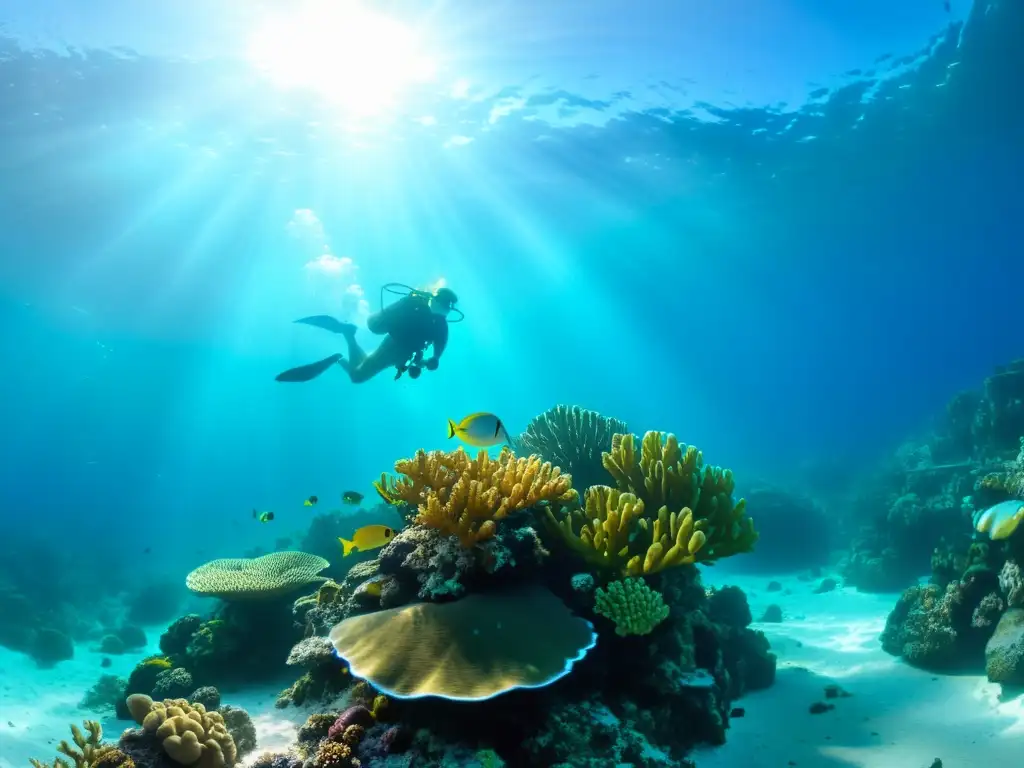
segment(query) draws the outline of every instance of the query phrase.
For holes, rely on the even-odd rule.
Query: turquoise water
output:
[[[391,510],[378,509],[374,481],[415,450],[454,450],[447,423],[480,411],[496,414],[513,439],[557,403],[574,404],[626,422],[632,432],[670,431],[737,475],[737,498],[765,480],[828,502],[850,488],[912,433],[939,418],[956,391],[975,387],[999,365],[1021,356],[1019,235],[1023,113],[1013,94],[1022,67],[1016,44],[1024,16],[1013,3],[916,0],[902,5],[789,2],[517,4],[430,3],[326,4],[155,2],[19,3],[0,1],[0,395],[0,496],[5,624],[25,599],[85,653],[147,588],[171,605],[145,620],[150,646],[174,615],[212,605],[186,593],[184,575],[213,558],[252,556],[316,541],[327,558],[340,534],[370,520],[398,525]],[[398,297],[380,290],[392,281],[429,292],[442,284],[456,291],[465,321],[453,324],[437,369],[394,380],[393,369],[355,385],[337,365],[305,384],[276,382],[280,371],[348,351],[343,337],[294,320],[322,313],[356,325],[358,343],[373,349],[367,318]],[[363,515],[340,500],[346,490],[365,496]],[[309,533],[314,516],[339,515]]]

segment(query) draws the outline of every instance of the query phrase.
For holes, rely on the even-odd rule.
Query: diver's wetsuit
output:
[[[406,296],[393,304],[370,316],[367,321],[367,327],[372,333],[385,335],[378,347],[367,355],[357,343],[353,334],[346,334],[349,354],[348,360],[339,359],[337,363],[348,372],[353,383],[359,383],[369,380],[384,370],[406,364],[415,353],[423,351],[429,345],[433,346],[433,357],[423,362],[428,369],[435,367],[447,344],[449,331],[446,318],[435,314],[430,310],[428,297],[415,293]]]
[[[385,335],[377,349],[367,354],[355,340],[356,326],[325,315],[309,317],[296,321],[344,335],[348,348],[348,359],[337,353],[317,362],[290,369],[278,375],[275,380],[283,382],[305,382],[315,378],[336,364],[345,370],[353,383],[365,382],[388,368],[395,367],[401,371],[417,353],[421,353],[429,346],[433,345],[433,356],[422,363],[428,369],[435,368],[446,346],[449,332],[446,318],[430,311],[429,296],[416,292],[406,296],[368,318],[367,327],[372,333]]]

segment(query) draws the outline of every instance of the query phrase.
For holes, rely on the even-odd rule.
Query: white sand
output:
[[[939,676],[912,668],[882,651],[878,638],[897,595],[865,595],[845,588],[821,595],[812,594],[817,582],[803,582],[790,577],[775,577],[792,594],[770,593],[765,589],[771,577],[722,579],[742,587],[748,594],[755,619],[760,618],[767,604],[776,603],[783,609],[784,623],[753,625],[765,631],[779,660],[777,680],[772,688],[745,696],[734,705],[746,708],[745,717],[733,719],[724,747],[700,750],[693,756],[699,768],[863,768],[928,768],[937,756],[945,768],[974,768],[1024,765],[1024,706],[1019,696],[1000,703],[1000,687],[979,676]],[[807,711],[811,703],[824,700],[824,686],[836,683],[852,696],[831,700],[836,709],[815,716]],[[714,583],[714,573],[705,572],[705,583]]]
[[[937,756],[946,768],[1024,765],[1024,704],[1019,696],[1000,703],[1000,689],[979,676],[937,676],[911,668],[882,652],[877,638],[896,595],[865,595],[844,589],[821,595],[812,594],[815,584],[790,577],[776,577],[791,594],[765,591],[771,577],[726,577],[720,570],[705,571],[705,581],[739,584],[747,593],[756,619],[771,602],[783,607],[784,623],[754,625],[766,632],[779,659],[778,679],[771,689],[746,696],[735,705],[747,709],[744,718],[734,718],[724,747],[699,750],[694,756],[700,768],[910,768],[927,768]],[[38,670],[25,656],[0,648],[0,768],[26,768],[30,757],[52,760],[57,742],[68,736],[68,724],[97,716],[77,706],[85,691],[104,673],[126,677],[141,653],[113,657],[110,669],[100,668],[101,655],[79,645],[74,659],[49,670]],[[278,685],[239,693],[223,692],[224,703],[245,707],[254,718],[259,741],[258,752],[286,748],[309,712],[293,709],[274,709]],[[807,712],[811,703],[824,700],[824,687],[834,681],[852,696],[833,700],[836,709],[817,716]],[[114,739],[129,723],[114,720],[111,714],[101,719],[108,738]]]

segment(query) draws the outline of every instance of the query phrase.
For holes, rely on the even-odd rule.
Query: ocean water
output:
[[[669,431],[736,473],[737,497],[766,482],[813,498],[843,532],[865,511],[840,503],[905,441],[942,420],[949,400],[1024,353],[1021,319],[1024,114],[1018,98],[1024,11],[1016,2],[750,2],[539,3],[261,2],[0,0],[0,578],[0,636],[0,767],[49,756],[70,722],[90,715],[76,704],[101,671],[98,643],[134,603],[169,602],[141,619],[149,645],[116,658],[109,672],[126,677],[176,616],[217,606],[185,591],[185,575],[209,560],[299,548],[317,515],[396,523],[375,505],[374,481],[417,450],[455,450],[446,425],[476,411],[497,414],[513,438],[556,403],[574,404],[627,422],[632,432]],[[935,681],[882,654],[876,639],[897,596],[867,597],[850,585],[817,597],[784,561],[757,568],[757,550],[748,561],[705,570],[705,583],[743,585],[756,616],[766,605],[768,572],[807,601],[784,607],[794,626],[764,627],[780,661],[776,685],[753,695],[721,746],[700,747],[697,765],[785,766],[793,739],[779,732],[776,696],[803,695],[792,667],[834,679],[868,668],[855,717],[800,743],[799,766],[926,766],[944,750],[947,768],[1020,754],[1019,705],[979,678]],[[323,313],[357,325],[357,341],[372,349],[366,318],[397,298],[380,287],[395,282],[420,289],[452,287],[462,313],[436,371],[353,384],[336,365],[309,383],[278,383],[277,373],[346,350],[342,337],[294,320]],[[277,679],[231,683],[268,749],[290,749],[301,717],[274,712]],[[74,658],[40,670],[18,639],[23,601],[75,643]],[[942,685],[946,710],[917,692],[900,711],[882,672],[895,667],[905,687]],[[928,733],[941,714],[967,705],[980,725]],[[833,539],[815,580],[832,572],[845,541]],[[879,745],[851,722],[880,717]],[[340,503],[345,490],[363,494],[366,513]],[[793,532],[809,548],[821,538]]]

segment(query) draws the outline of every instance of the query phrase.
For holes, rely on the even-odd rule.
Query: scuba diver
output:
[[[458,297],[451,289],[443,287],[433,292],[421,291],[399,283],[388,283],[381,288],[381,309],[368,318],[367,327],[372,333],[384,336],[377,348],[367,354],[355,340],[356,325],[325,315],[307,317],[294,321],[343,335],[347,343],[348,359],[339,352],[317,362],[290,369],[276,376],[278,382],[303,382],[312,380],[336,364],[345,370],[353,383],[361,383],[369,380],[388,368],[396,368],[396,380],[408,371],[411,378],[418,378],[423,369],[436,370],[439,360],[447,345],[450,322],[460,322],[465,316],[455,306]],[[384,307],[384,291],[403,296],[397,302]],[[429,346],[433,348],[431,357],[424,360],[424,353]],[[452,312],[458,313],[456,320],[447,319]]]

